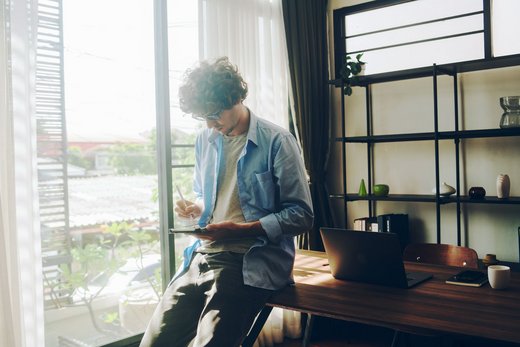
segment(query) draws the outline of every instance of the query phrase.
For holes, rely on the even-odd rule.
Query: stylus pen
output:
[[[185,210],[187,207],[187,203],[178,185],[175,185],[180,198],[184,205]]]

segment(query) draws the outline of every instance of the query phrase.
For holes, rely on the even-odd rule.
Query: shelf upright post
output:
[[[372,116],[371,99],[371,95],[370,84],[365,87],[366,113],[366,122],[367,136],[372,136]],[[373,149],[373,145],[371,141],[367,141],[367,170],[368,194],[371,195],[372,193],[371,189],[372,185],[373,170],[372,167]],[[369,214],[370,217],[373,217],[375,201],[368,200]]]
[[[518,232],[518,238],[519,254],[519,263],[520,261],[520,225],[517,230]]]
[[[493,58],[492,53],[492,45],[491,40],[492,42],[491,23],[491,0],[483,0],[483,6],[484,12],[483,10],[484,24],[484,49],[485,59],[489,59]]]
[[[439,196],[440,189],[439,156],[439,140],[438,117],[438,101],[437,78],[437,66],[435,63],[433,66],[433,77],[434,117],[434,130],[435,164],[435,169],[436,191],[436,216],[437,238],[437,244],[441,243],[441,236],[440,195]]]
[[[348,222],[347,185],[346,157],[346,140],[345,111],[346,107],[345,106],[345,94],[343,93],[344,87],[344,83],[342,80],[341,85],[341,123],[342,153],[342,162],[343,184],[343,193],[344,197],[343,201],[344,207],[344,224],[345,228],[348,228]]]
[[[460,139],[458,135],[459,133],[459,124],[458,101],[458,72],[455,67],[453,75],[454,111],[454,122],[455,120],[454,129],[456,135],[454,139],[455,151],[455,158],[456,180],[456,203],[457,241],[457,245],[461,247],[461,223],[460,216],[461,212],[460,193]]]

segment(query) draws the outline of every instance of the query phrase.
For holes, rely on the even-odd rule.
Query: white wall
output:
[[[377,84],[372,87],[373,125],[374,134],[383,134],[433,131],[433,88],[432,77],[412,80]],[[502,110],[499,105],[499,96],[520,95],[520,66],[469,73],[459,75],[459,126],[463,130],[498,128]],[[421,141],[383,144],[375,144],[375,183],[389,183],[391,193],[408,194],[430,194],[435,184],[434,141]],[[520,137],[463,140],[461,146],[461,194],[466,195],[471,186],[483,186],[488,195],[496,196],[496,175],[507,172],[511,180],[511,196],[520,196]],[[519,262],[518,228],[520,224],[520,206],[513,205],[462,204],[462,229],[463,245],[474,248],[481,258],[487,253],[496,253],[499,260]],[[425,242],[436,242],[436,228],[435,203],[424,203],[377,202],[375,214],[392,213],[408,213],[410,218],[410,229],[412,241]],[[347,185],[349,194],[357,192],[361,178],[367,179],[366,144],[347,144]],[[346,99],[347,120],[346,118],[347,136],[366,135],[364,88],[355,88],[354,94]],[[453,83],[451,77],[441,76],[439,80],[439,130],[453,130]],[[440,146],[440,172],[441,180],[455,187],[455,162],[453,141],[441,141]],[[341,144],[333,142],[329,167],[329,193],[342,193]],[[456,244],[456,204],[449,204],[441,207],[442,242]],[[340,89],[332,88],[332,139],[341,136],[340,109]],[[329,6],[330,67],[334,67],[333,54],[332,13],[334,9],[367,1],[331,0]],[[349,202],[348,207],[348,227],[352,227],[353,219],[368,215],[367,202]],[[343,203],[339,200],[332,200],[336,226],[343,226]]]

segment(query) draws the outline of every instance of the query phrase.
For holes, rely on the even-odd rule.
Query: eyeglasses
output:
[[[219,120],[221,116],[222,111],[216,111],[218,112],[214,112],[208,113],[204,115],[199,115],[193,114],[192,117],[193,118],[200,121],[212,121]]]

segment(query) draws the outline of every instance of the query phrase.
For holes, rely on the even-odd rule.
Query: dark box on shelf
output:
[[[405,248],[409,241],[409,235],[408,214],[386,214],[377,216],[378,232],[391,232],[397,234],[399,238],[402,250]]]

